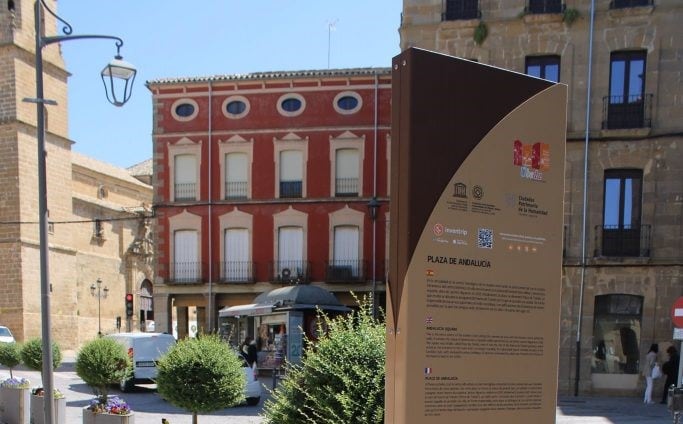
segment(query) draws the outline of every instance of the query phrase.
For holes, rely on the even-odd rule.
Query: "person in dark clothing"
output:
[[[666,379],[662,396],[662,399],[660,403],[665,404],[667,403],[668,392],[671,385],[677,385],[677,375],[679,367],[679,362],[680,360],[678,352],[674,346],[670,346],[667,350],[669,356],[669,360],[662,365],[662,372],[666,375]]]

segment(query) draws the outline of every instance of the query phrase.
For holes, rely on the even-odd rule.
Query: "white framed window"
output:
[[[171,106],[171,114],[174,119],[181,122],[186,122],[194,119],[197,115],[199,110],[199,106],[195,100],[187,98],[183,98],[175,101]]]
[[[238,119],[242,118],[247,115],[250,111],[250,104],[249,100],[245,97],[240,95],[233,95],[235,96],[230,96],[224,100],[221,108],[223,115],[230,119]]]
[[[306,182],[308,151],[308,138],[303,139],[292,133],[288,133],[283,139],[274,139],[275,175],[275,198],[301,198],[306,197]]]
[[[276,104],[277,110],[282,116],[288,117],[292,117],[300,115],[304,111],[306,107],[306,103],[305,99],[302,95],[295,93],[289,93],[281,95]]]
[[[358,93],[351,91],[345,91],[337,94],[333,101],[333,106],[336,112],[340,114],[346,115],[353,114],[359,111],[362,107],[363,103],[362,98]]]
[[[223,280],[230,282],[246,282],[251,281],[252,269],[250,259],[250,249],[249,230],[246,228],[227,228],[224,234],[224,251]]]
[[[202,218],[185,210],[180,213],[170,217],[168,221],[169,229],[169,238],[170,242],[169,251],[173,255],[170,259],[169,281],[173,283],[189,283],[200,282],[202,278],[201,257],[201,226]]]
[[[196,178],[197,174],[197,161],[195,155],[191,154],[182,154],[174,156],[174,167],[175,171],[174,176],[174,198],[176,201],[191,200],[196,200],[197,182]]]
[[[244,199],[248,198],[248,154],[241,152],[233,152],[225,154],[224,160],[225,168],[225,199]]]
[[[345,132],[336,137],[330,137],[330,159],[331,167],[330,190],[331,196],[344,197],[356,197],[362,195],[363,179],[363,169],[362,165],[364,158],[364,146],[365,136],[359,136],[346,130]]]
[[[303,186],[303,156],[301,151],[297,150],[285,150],[280,152],[280,165],[279,188],[279,198],[301,198]]]
[[[365,265],[363,253],[363,235],[366,212],[350,208],[347,204],[342,208],[329,214],[329,235],[330,239],[329,248],[329,258],[326,279],[330,281],[355,281],[365,278]]]
[[[198,245],[198,232],[195,230],[178,230],[173,233],[174,243],[174,251],[173,281],[179,283],[185,283],[198,282],[200,279],[200,269]]]
[[[278,228],[278,254],[277,271],[282,279],[295,278],[305,275],[305,268],[303,256],[303,228],[294,226],[286,226]]]
[[[308,217],[306,213],[294,209],[290,206],[288,209],[273,215],[274,233],[274,264],[273,269],[275,281],[280,281],[284,282],[295,281],[303,282],[308,280],[307,243],[306,239],[307,229],[307,221]]]
[[[222,258],[221,269],[221,281],[226,282],[238,282],[243,283],[254,282],[254,271],[252,255],[253,216],[245,212],[239,210],[235,207],[233,211],[226,213],[219,217],[219,224],[223,239],[220,248],[220,257]]]
[[[335,196],[340,197],[357,197],[360,191],[359,186],[360,163],[358,150],[354,148],[341,148],[336,150],[335,167]]]
[[[177,143],[168,145],[168,158],[170,191],[169,195],[171,201],[193,201],[199,199],[199,188],[201,161],[201,142],[195,142],[186,137],[182,137]]]
[[[349,225],[341,225],[334,227],[333,235],[334,239],[333,244],[333,259],[328,270],[331,278],[347,278],[345,279],[357,278],[361,275],[362,269],[361,259],[359,255],[360,231],[357,226]]]
[[[252,197],[251,186],[251,178],[253,158],[253,139],[247,140],[237,135],[225,140],[219,141],[219,153],[222,161],[221,170],[221,191],[223,198],[227,200],[244,199],[248,199]]]

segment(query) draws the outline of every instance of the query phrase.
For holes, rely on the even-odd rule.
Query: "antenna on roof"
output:
[[[336,30],[336,24],[339,20],[340,19],[336,18],[333,20],[329,20],[327,21],[328,27],[328,44],[327,65],[328,70],[330,67],[330,62],[331,40],[331,32]]]

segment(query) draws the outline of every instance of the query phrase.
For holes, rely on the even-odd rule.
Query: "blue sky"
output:
[[[74,34],[100,34],[115,35],[124,39],[123,58],[138,68],[132,100],[120,109],[107,103],[99,72],[116,54],[113,42],[98,40],[70,41],[61,45],[68,72],[72,74],[69,80],[69,137],[76,142],[73,150],[118,166],[127,167],[152,157],[152,116],[151,95],[145,86],[145,81],[168,77],[199,76],[285,70],[324,69],[328,68],[328,25],[335,21],[334,30],[330,32],[330,68],[390,66],[391,58],[399,53],[400,0],[184,0],[129,0],[103,1],[58,0],[58,14],[72,25]]]

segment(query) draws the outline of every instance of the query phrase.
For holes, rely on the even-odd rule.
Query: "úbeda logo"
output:
[[[520,167],[520,177],[538,181],[543,181],[543,172],[550,170],[550,146],[545,143],[524,144],[519,140],[515,140],[513,144],[513,165]]]
[[[438,223],[433,226],[433,231],[434,235],[439,236],[443,234],[444,232],[444,227],[442,224]]]

